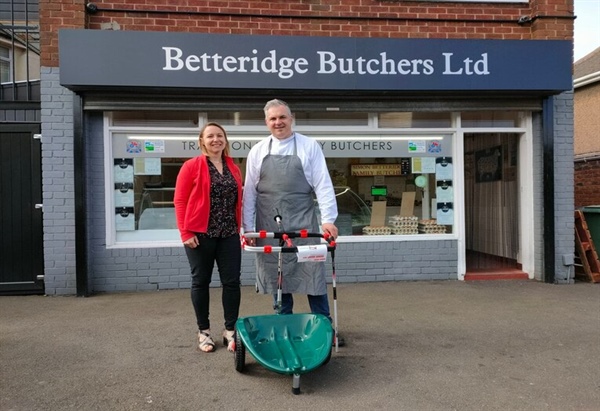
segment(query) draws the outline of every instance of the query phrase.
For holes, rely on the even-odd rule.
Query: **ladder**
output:
[[[600,262],[591,237],[588,226],[585,220],[583,213],[579,210],[575,210],[575,221],[576,249],[585,275],[583,279],[596,283],[600,282]]]

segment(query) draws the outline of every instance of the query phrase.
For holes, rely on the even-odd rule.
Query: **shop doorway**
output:
[[[505,275],[520,275],[525,278],[519,259],[519,229],[520,225],[519,218],[519,135],[508,133],[473,133],[464,135],[464,148],[465,214],[466,276],[478,273]]]

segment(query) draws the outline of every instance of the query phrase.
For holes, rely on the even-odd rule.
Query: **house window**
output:
[[[0,83],[4,83],[12,81],[11,70],[11,53],[9,48],[0,45]]]

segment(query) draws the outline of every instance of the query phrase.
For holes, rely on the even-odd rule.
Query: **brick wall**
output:
[[[59,69],[42,67],[41,73],[42,169],[43,197],[44,210],[43,217],[45,278],[46,294],[76,294],[75,225],[73,138],[73,93],[59,85]]]
[[[298,0],[269,2],[261,1],[174,1],[166,0],[144,1],[90,2],[96,6],[96,12],[85,12],[87,2],[76,0],[40,0],[42,65],[58,67],[58,28],[116,29],[135,31],[169,31],[232,34],[407,38],[488,39],[572,39],[573,27],[573,0],[533,0],[529,3],[507,3],[503,4],[356,0],[326,0],[309,2]],[[528,21],[522,24],[517,23],[522,16],[527,16]]]
[[[84,28],[86,19],[85,8],[86,1],[78,0],[39,0],[40,27],[40,41],[41,57],[40,62],[43,67],[58,67],[59,63],[58,36],[58,30],[64,28],[75,28],[79,29]]]
[[[571,283],[573,275],[568,267],[563,264],[563,255],[573,255],[575,238],[574,230],[575,226],[573,214],[574,191],[572,182],[574,177],[573,152],[573,132],[574,128],[573,121],[574,117],[573,108],[573,92],[565,92],[553,98],[554,104],[554,186],[555,240],[555,283]]]
[[[589,161],[579,161],[575,163],[575,175],[574,179],[575,183],[575,208],[592,205],[600,205],[600,159],[597,158]]]

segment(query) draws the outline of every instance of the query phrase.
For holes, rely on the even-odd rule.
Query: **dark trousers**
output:
[[[241,295],[240,287],[241,265],[241,248],[239,234],[226,238],[205,238],[199,237],[199,245],[194,249],[185,247],[191,270],[191,297],[199,330],[210,329],[209,312],[209,287],[215,262],[216,262],[222,287],[222,301],[226,330],[233,330],[239,315],[239,310]]]
[[[309,306],[312,314],[322,314],[326,316],[331,322],[332,320],[330,313],[328,295],[324,294],[325,295],[307,295],[308,299]],[[294,305],[293,295],[288,293],[282,293],[282,299],[281,314],[293,314],[293,303]],[[277,303],[277,294],[274,294],[273,296],[274,302],[275,307]]]

